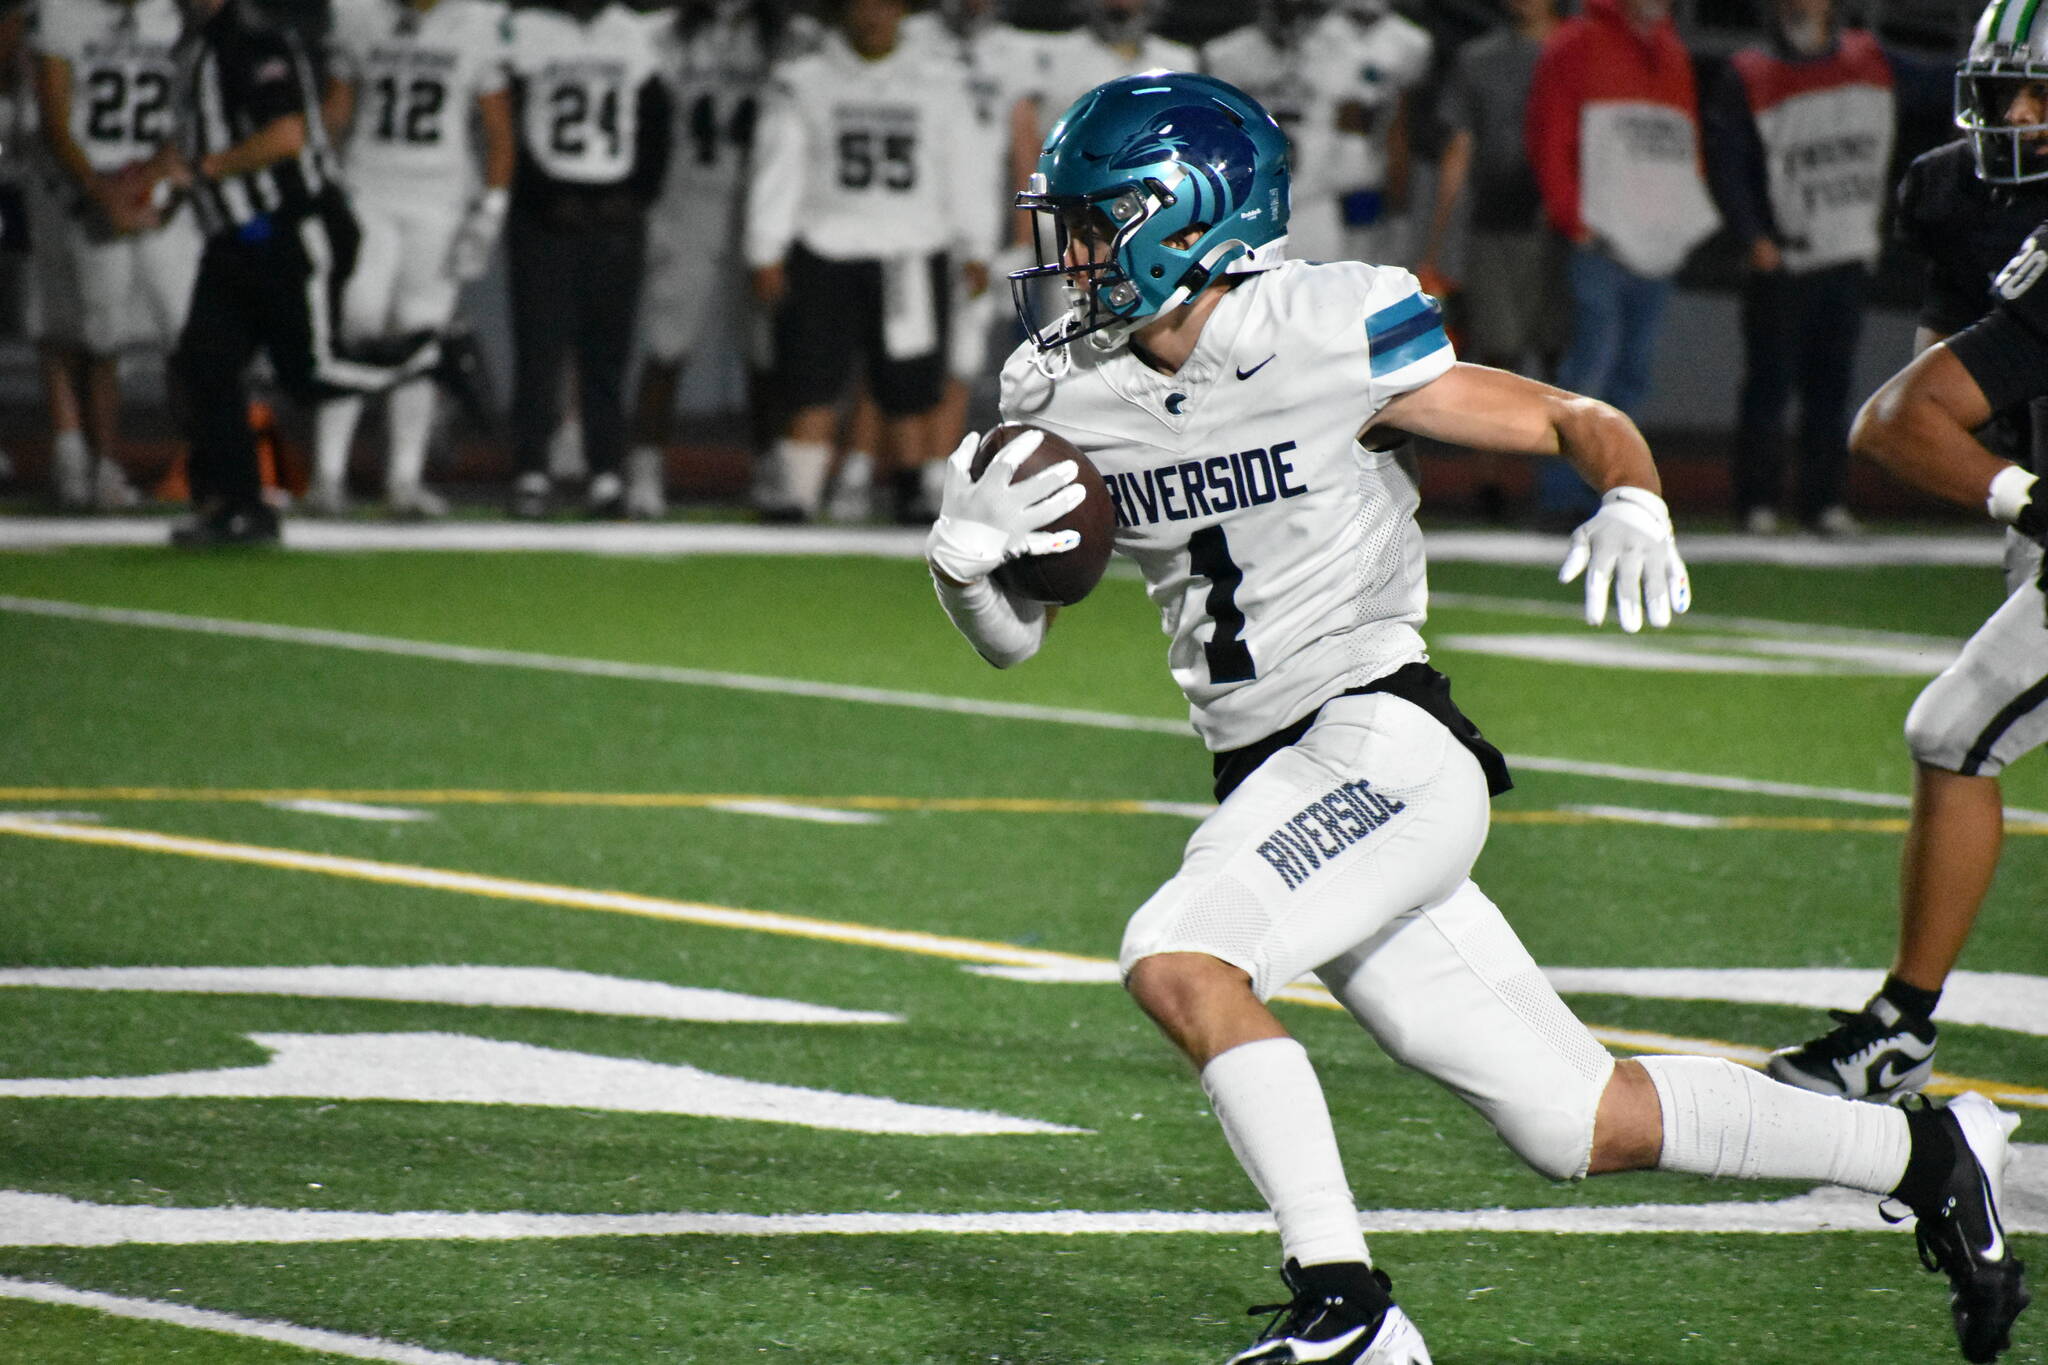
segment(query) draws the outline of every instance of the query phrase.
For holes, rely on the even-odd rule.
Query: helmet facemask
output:
[[[1057,198],[1045,192],[1043,176],[1033,175],[1031,188],[1017,196],[1017,207],[1031,212],[1036,265],[1010,275],[1014,303],[1038,350],[1049,351],[1123,323],[1133,323],[1149,312],[1130,272],[1129,247],[1144,225],[1176,200],[1157,180],[1091,196]],[[1061,304],[1057,314],[1042,324],[1039,319],[1054,311],[1040,307],[1047,288],[1057,282]],[[1048,230],[1051,237],[1051,255],[1046,251]]]
[[[2013,184],[2048,179],[2048,65],[2034,62],[2024,55],[1980,61],[1974,56],[1956,72],[1954,125],[1971,139],[1978,177],[1988,183]],[[2033,86],[2032,116],[2013,122],[2014,105]]]

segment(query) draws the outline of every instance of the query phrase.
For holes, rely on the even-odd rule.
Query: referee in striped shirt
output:
[[[260,14],[252,0],[182,0],[188,19],[178,50],[177,132],[136,179],[136,193],[152,193],[163,180],[190,196],[206,239],[191,308],[174,360],[189,455],[194,515],[173,531],[172,544],[193,546],[277,541],[278,515],[263,499],[255,441],[248,423],[247,367],[260,349],[282,383],[302,400],[380,390],[430,371],[441,359],[439,339],[427,334],[408,339],[377,359],[336,349],[341,294],[356,257],[360,233],[340,183],[321,117],[318,84],[303,43],[293,30]]]

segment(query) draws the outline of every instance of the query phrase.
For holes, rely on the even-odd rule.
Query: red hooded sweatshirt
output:
[[[1705,188],[1700,162],[1696,88],[1691,60],[1668,17],[1643,34],[1630,23],[1619,0],[1586,0],[1582,14],[1559,25],[1546,43],[1533,77],[1525,127],[1526,146],[1551,224],[1574,241],[1589,229],[1626,265],[1645,275],[1668,275],[1718,221]]]

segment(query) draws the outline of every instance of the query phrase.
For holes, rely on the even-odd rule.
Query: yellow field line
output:
[[[1105,959],[979,940],[620,892],[596,890],[418,866],[102,826],[86,826],[0,816],[0,834],[182,856],[584,910],[641,916],[710,927],[731,928],[992,965],[1098,971],[1111,966]],[[1722,1056],[1759,1067],[1765,1054],[1745,1045],[1594,1026],[1594,1037],[1627,1050]],[[2048,1090],[1938,1073],[1927,1088],[1940,1094],[1975,1089],[2000,1102],[2048,1108]],[[1342,1008],[1322,987],[1296,984],[1280,992],[1277,999],[1324,1009]]]
[[[937,798],[872,795],[817,796],[732,793],[521,791],[482,789],[275,788],[188,788],[141,786],[0,786],[0,803],[95,802],[265,803],[308,800],[409,805],[535,806],[628,809],[704,809],[739,803],[791,803],[821,808],[877,812],[1127,815],[1183,814],[1195,804],[1123,799],[1071,799],[983,797]],[[1736,816],[1710,816],[1714,823],[1697,827],[1703,830],[1899,834],[1908,827],[1903,817]],[[1662,822],[1635,820],[1624,814],[1567,810],[1507,810],[1493,812],[1494,824],[1579,826]],[[2006,824],[2008,835],[2048,835],[2048,825],[2014,821]]]

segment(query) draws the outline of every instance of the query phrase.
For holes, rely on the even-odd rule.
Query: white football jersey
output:
[[[1002,417],[1047,428],[1087,452],[1108,483],[1116,514],[1115,548],[1138,563],[1169,639],[1169,668],[1190,703],[1192,724],[1212,751],[1236,749],[1284,728],[1331,697],[1427,656],[1420,632],[1428,600],[1415,486],[1390,453],[1365,450],[1357,435],[1386,403],[1443,375],[1455,359],[1436,306],[1406,270],[1347,262],[1318,265],[1292,261],[1246,278],[1213,311],[1188,362],[1174,375],[1159,374],[1123,346],[1099,352],[1085,338],[1069,346],[1071,366],[1047,379],[1028,341],[1014,353],[1002,373]]]
[[[1349,20],[1332,13],[1305,27],[1294,41],[1280,44],[1261,24],[1250,24],[1228,32],[1202,49],[1203,70],[1238,87],[1265,106],[1287,134],[1290,148],[1290,182],[1296,197],[1332,194],[1343,188],[1334,177],[1340,105],[1360,97],[1361,85],[1348,38]]]
[[[1329,174],[1343,188],[1379,187],[1387,174],[1387,141],[1399,97],[1419,83],[1428,72],[1435,43],[1427,30],[1398,14],[1389,13],[1364,25],[1344,14],[1333,15],[1318,25],[1318,43],[1327,43],[1331,56],[1343,60],[1352,98],[1365,106],[1371,120],[1369,132],[1340,132],[1333,138],[1333,163]]]
[[[804,15],[790,16],[771,51],[750,5],[724,3],[702,27],[674,37],[671,83],[676,95],[674,134],[665,196],[679,203],[711,194],[724,204],[734,197],[752,148],[765,85],[772,61],[814,49],[822,36],[815,21]]]
[[[30,43],[35,54],[60,58],[69,64],[72,79],[71,134],[97,171],[106,172],[148,157],[173,133],[175,67],[172,52],[184,24],[177,0],[40,0],[32,19]]]
[[[1047,67],[1041,99],[1041,122],[1047,130],[1072,103],[1099,84],[1123,76],[1156,69],[1195,71],[1200,69],[1199,55],[1193,47],[1149,34],[1142,41],[1135,58],[1127,58],[1117,49],[1103,42],[1086,26],[1066,32],[1043,35],[1042,40]]]
[[[842,260],[955,250],[979,260],[995,233],[997,169],[978,138],[966,82],[957,66],[933,56],[925,47],[901,43],[886,57],[870,61],[857,55],[839,32],[831,32],[816,52],[776,65],[763,109],[747,203],[745,258],[754,267],[780,262],[791,243],[799,241],[819,256]]]
[[[975,121],[975,135],[982,148],[975,154],[987,157],[996,170],[998,203],[994,237],[983,252],[1002,246],[1002,211],[1009,208],[1020,186],[1009,184],[1012,112],[1019,100],[1039,98],[1052,69],[1044,34],[1032,33],[1001,22],[986,23],[964,37],[952,29],[936,11],[926,11],[908,16],[902,26],[902,41],[930,54],[935,60],[956,65],[966,83]]]
[[[669,16],[642,14],[612,2],[586,22],[555,9],[527,8],[511,12],[509,70],[521,89],[520,132],[523,149],[551,179],[578,184],[612,184],[628,177],[638,157],[640,94],[650,79],[667,79],[669,63]]]
[[[477,154],[471,129],[476,99],[505,89],[509,36],[508,12],[501,0],[439,0],[422,12],[406,0],[336,0],[328,48],[335,75],[355,85],[354,112],[344,152],[349,181],[359,188],[390,186],[409,197],[427,194],[459,203],[469,195],[477,178]]]

